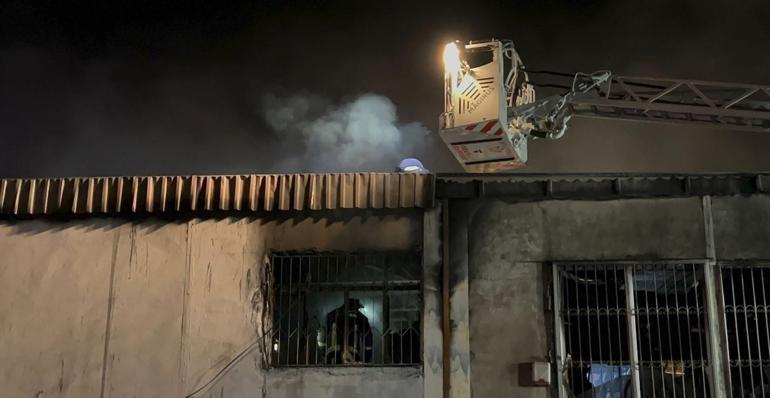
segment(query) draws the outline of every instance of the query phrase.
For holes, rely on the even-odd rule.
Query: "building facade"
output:
[[[359,173],[334,174],[85,178],[0,180],[0,388],[7,397],[351,397],[358,396],[443,397],[657,396],[770,396],[770,247],[764,243],[770,232],[770,175],[440,175]]]

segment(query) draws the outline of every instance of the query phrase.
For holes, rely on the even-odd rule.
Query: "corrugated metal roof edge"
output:
[[[602,173],[546,174],[542,173],[492,174],[325,173],[321,174],[282,174],[96,177],[81,177],[0,179],[0,217],[27,217],[44,215],[153,214],[218,212],[300,211],[307,210],[432,208],[435,199],[466,199],[482,197],[496,197],[525,201],[556,199],[598,199],[709,195],[770,194],[770,173],[712,173],[690,174],[636,173]]]
[[[433,174],[366,173],[283,174],[102,177],[84,177],[0,179],[0,215],[11,216],[115,214],[150,214],[196,212],[251,212],[285,210],[376,209],[421,208],[432,207],[435,179]]]

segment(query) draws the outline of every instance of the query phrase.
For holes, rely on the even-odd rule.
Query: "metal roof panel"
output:
[[[377,173],[345,173],[338,174],[227,175],[179,176],[84,177],[0,179],[0,215],[25,216],[53,214],[153,214],[183,212],[211,212],[232,211],[241,212],[370,208],[424,208],[432,206],[433,194],[432,188],[434,176],[429,174]]]

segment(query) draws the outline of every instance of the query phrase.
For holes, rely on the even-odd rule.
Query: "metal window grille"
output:
[[[725,331],[727,346],[730,397],[770,397],[770,318],[770,264],[757,263],[727,264],[722,263],[721,268],[722,294]]]
[[[554,264],[554,305],[556,321],[557,361],[559,396],[600,397],[703,397],[709,394],[707,371],[709,364],[707,344],[707,317],[703,283],[703,263],[689,262],[580,263]]]
[[[299,366],[352,366],[412,365],[421,363],[421,259],[417,253],[272,253],[269,272],[273,288],[272,300],[273,318],[270,362],[274,366],[282,367]]]

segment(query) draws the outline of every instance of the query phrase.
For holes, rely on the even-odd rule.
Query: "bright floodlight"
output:
[[[447,44],[444,51],[443,56],[444,63],[446,71],[452,74],[456,74],[460,72],[461,65],[460,63],[459,50],[454,42],[450,42],[452,43]]]

